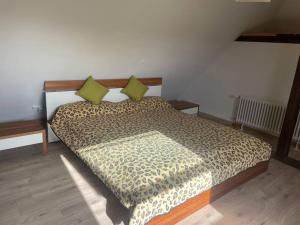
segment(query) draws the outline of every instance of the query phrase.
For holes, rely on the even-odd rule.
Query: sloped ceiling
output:
[[[183,85],[187,75],[191,75],[191,82],[193,82],[193,77],[201,75],[203,71],[205,71],[223,51],[227,47],[242,33],[248,30],[258,27],[263,24],[269,24],[278,13],[283,4],[284,0],[274,0],[270,3],[248,3],[242,2],[238,3],[232,0],[218,1],[215,0],[211,1],[198,1],[199,6],[198,7],[199,17],[197,27],[198,32],[196,50],[198,53],[198,59],[197,64],[189,68],[194,68],[194,69],[192,74],[186,74],[183,76],[176,77],[176,83],[182,86],[183,90],[187,85]],[[180,97],[180,93],[182,93],[182,89],[178,88],[179,92],[175,93],[170,92],[171,96]]]
[[[207,64],[205,69],[195,77],[188,82],[180,98],[199,103],[201,106],[201,111],[227,120],[233,120],[235,115],[233,115],[236,97],[242,95],[255,97],[285,104],[287,102],[298,61],[300,45],[294,44],[288,44],[249,42],[232,42],[224,44],[225,48],[221,51]],[[280,20],[287,21],[285,18],[296,18],[290,9],[299,5],[283,1],[281,6],[269,21],[259,23],[258,27],[270,29],[270,25]],[[286,27],[290,24],[283,23],[282,27],[286,32]],[[262,29],[255,32],[260,32],[265,31]],[[268,32],[277,32],[271,30]],[[299,19],[295,24],[299,23]]]
[[[32,105],[42,105],[44,101],[42,91],[44,81],[58,79],[84,79],[89,74],[94,74],[95,78],[113,78],[126,77],[132,74],[140,76],[163,76],[164,80],[163,95],[168,98],[176,98],[185,87],[183,80],[187,78],[198,76],[214,59],[227,46],[242,32],[270,20],[276,13],[282,1],[274,0],[270,3],[237,3],[233,0],[135,0],[50,0],[46,1],[34,0],[0,0],[0,106],[0,121],[36,118],[44,115],[32,111]]]

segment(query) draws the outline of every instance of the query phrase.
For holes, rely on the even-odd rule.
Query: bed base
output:
[[[169,213],[153,218],[147,225],[173,225],[178,222],[182,220],[210,203],[224,195],[232,190],[238,186],[246,182],[264,172],[267,170],[269,162],[262,162],[257,164],[257,165],[246,170],[229,179],[205,192],[188,200],[182,204],[172,209]]]

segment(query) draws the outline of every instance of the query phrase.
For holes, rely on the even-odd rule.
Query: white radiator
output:
[[[286,110],[286,105],[272,102],[256,98],[244,96],[240,96],[239,100],[235,122],[243,127],[244,126],[260,130],[278,136],[280,133],[284,119],[285,114]],[[293,138],[295,142],[300,142],[300,118],[298,115],[298,118]]]

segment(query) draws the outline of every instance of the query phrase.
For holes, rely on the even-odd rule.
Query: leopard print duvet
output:
[[[141,102],[135,102],[128,100],[118,103],[103,102],[99,105],[92,105],[87,102],[81,102],[64,105],[59,108],[53,119],[51,127],[64,143],[86,163],[91,169],[112,191],[118,198],[123,205],[129,209],[131,214],[130,225],[137,225],[146,224],[155,216],[167,213],[174,207],[220,183],[246,169],[254,166],[259,162],[269,160],[271,149],[269,145],[253,137],[225,126],[194,116],[185,114],[174,109],[164,100],[158,97],[145,97]]]

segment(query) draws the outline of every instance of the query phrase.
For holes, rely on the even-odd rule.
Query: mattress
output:
[[[192,115],[188,115],[174,109],[163,99],[159,97],[146,97],[138,103],[128,100],[118,103],[104,102],[99,105],[93,105],[87,102],[80,102],[64,105],[59,108],[52,121],[51,126],[58,137],[81,159],[89,166],[93,173],[97,175],[116,196],[125,207],[129,209],[131,215],[129,225],[136,225],[145,224],[155,217],[167,213],[176,206],[247,169],[254,166],[258,163],[269,160],[271,152],[270,145],[256,138],[226,126]]]

